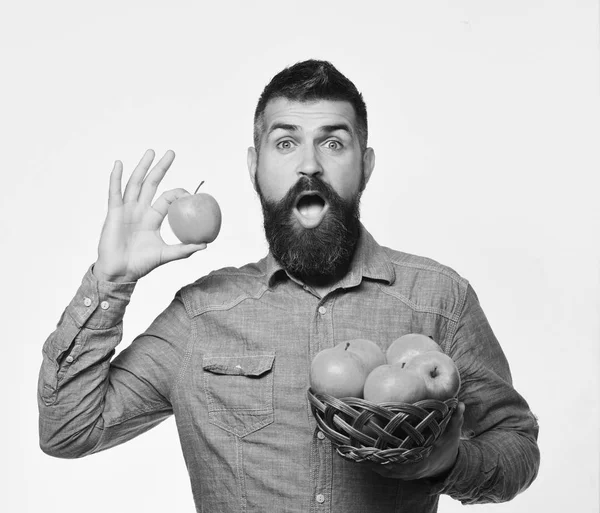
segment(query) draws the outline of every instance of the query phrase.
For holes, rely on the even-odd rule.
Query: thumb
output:
[[[465,405],[463,402],[459,402],[456,409],[453,413],[450,421],[448,427],[448,431],[455,431],[459,432],[462,427],[464,418],[463,416],[465,409]]]
[[[176,260],[187,258],[196,252],[202,250],[206,249],[207,245],[206,243],[196,244],[188,244],[180,243],[180,244],[167,245],[163,252],[164,262],[165,263]]]

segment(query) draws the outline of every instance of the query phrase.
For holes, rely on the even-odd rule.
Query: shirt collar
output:
[[[395,271],[384,248],[379,245],[372,236],[361,223],[360,226],[360,235],[348,273],[339,281],[337,287],[343,287],[347,288],[357,286],[365,278],[383,281],[391,285],[395,280]],[[287,276],[285,270],[269,251],[269,253],[266,258],[266,277],[268,285],[271,286],[278,277]]]

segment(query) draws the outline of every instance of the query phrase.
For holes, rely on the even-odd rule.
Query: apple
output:
[[[367,339],[354,339],[346,342],[348,344],[347,350],[357,354],[363,362],[367,373],[367,375],[375,368],[386,363],[386,358],[384,353],[376,343]]]
[[[392,402],[413,403],[427,398],[428,392],[426,384],[422,376],[416,372],[407,369],[400,363],[394,364],[385,364],[376,368],[368,375],[364,385],[364,399],[371,402],[378,403]]]
[[[415,333],[410,333],[402,336],[392,342],[386,352],[386,359],[388,364],[400,363],[404,366],[416,355],[429,351],[436,351],[443,352],[440,346],[432,339],[426,335]]]
[[[452,358],[444,353],[436,351],[428,351],[415,356],[406,364],[405,370],[414,372],[421,376],[425,383],[427,388],[427,395],[429,399],[445,400],[449,399],[457,395],[461,385],[460,374]]]
[[[365,364],[360,355],[353,351],[349,350],[350,342],[343,342],[331,348],[325,349],[316,354],[311,364],[310,373],[310,382],[313,392],[329,394],[337,398],[352,397],[362,398],[364,384],[368,373]]]
[[[204,182],[201,182],[193,195],[187,195],[176,200],[168,207],[168,220],[173,232],[182,243],[194,244],[209,243],[213,242],[218,235],[221,227],[221,210],[215,198],[209,194],[196,192]]]

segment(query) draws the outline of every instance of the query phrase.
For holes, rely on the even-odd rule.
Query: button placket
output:
[[[331,444],[322,430],[318,429],[313,443],[314,456],[312,474],[314,478],[314,500],[312,509],[313,513],[320,511],[329,511],[332,481],[333,463],[332,459],[333,455]],[[310,342],[312,358],[320,351],[331,346],[333,341],[333,309],[334,296],[330,296],[327,300],[321,302],[314,312]]]

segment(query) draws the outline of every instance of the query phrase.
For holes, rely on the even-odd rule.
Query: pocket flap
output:
[[[258,377],[272,369],[275,355],[246,355],[244,356],[205,356],[203,359],[203,369],[214,374],[233,375],[239,375],[253,377]]]

